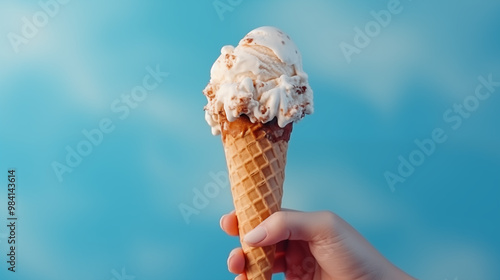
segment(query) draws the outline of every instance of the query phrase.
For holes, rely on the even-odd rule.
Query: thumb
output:
[[[307,212],[287,211],[279,211],[270,216],[255,228],[244,236],[243,241],[252,246],[265,246],[275,244],[283,240],[295,240],[312,241],[321,236],[332,233],[333,226],[333,222],[335,219],[335,214],[327,211],[306,213]]]

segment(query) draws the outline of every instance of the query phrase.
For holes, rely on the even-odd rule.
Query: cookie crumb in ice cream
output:
[[[225,57],[226,65],[227,69],[231,69],[233,65],[233,63],[236,57],[234,55],[226,54]]]

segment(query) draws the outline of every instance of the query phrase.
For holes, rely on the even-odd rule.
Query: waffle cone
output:
[[[270,280],[272,276],[272,269],[274,262],[275,246],[257,247],[250,247],[241,240],[244,236],[273,213],[280,210],[283,192],[283,186],[288,142],[292,128],[292,123],[282,128],[277,125],[276,120],[263,124],[259,122],[253,123],[245,116],[241,116],[236,121],[222,123],[222,137],[229,173],[232,196],[238,222],[240,240],[246,259],[246,273],[248,280]]]

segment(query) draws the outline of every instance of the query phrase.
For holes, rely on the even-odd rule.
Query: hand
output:
[[[343,280],[369,280],[373,279],[396,280],[414,279],[393,265],[377,251],[374,247],[346,222],[338,216],[330,212],[313,212],[309,213],[285,210],[273,214],[243,238],[243,242],[255,247],[276,244],[276,253],[273,273],[284,272],[286,279],[293,280]],[[232,273],[239,274],[235,279],[240,280],[247,280],[244,274],[245,262],[244,254],[241,248],[236,248],[230,254],[228,260],[228,268]],[[230,235],[238,236],[238,223],[234,211],[222,217],[220,223],[223,230]]]

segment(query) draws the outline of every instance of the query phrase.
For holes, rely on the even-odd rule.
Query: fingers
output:
[[[236,248],[231,251],[231,252],[227,260],[227,264],[228,268],[229,271],[235,274],[240,274],[244,273],[245,267],[245,259],[244,254],[242,248]]]
[[[311,241],[320,236],[332,235],[334,221],[336,216],[330,212],[314,212],[310,213],[291,211],[281,211],[273,214],[245,236],[243,241],[252,246],[263,246],[275,244],[283,240],[296,240]]]
[[[233,211],[228,214],[222,216],[220,220],[220,225],[222,229],[223,230],[228,234],[232,236],[236,236],[239,234],[238,231],[238,224],[237,220],[234,209]]]
[[[244,254],[242,248],[234,248],[231,252],[227,260],[227,265],[229,271],[235,274],[240,274],[234,280],[248,280],[244,274],[245,266],[245,259]],[[236,215],[234,210],[227,214],[222,216],[220,220],[220,227],[228,234],[232,236],[238,236],[238,224]]]
[[[245,280],[247,279],[244,274],[245,266],[245,257],[242,248],[236,248],[231,251],[227,261],[228,270],[232,273],[237,274],[241,274],[234,279],[236,280]],[[275,257],[275,260],[273,269],[273,273],[285,272],[286,264],[285,256],[282,251],[281,254],[278,251]]]

